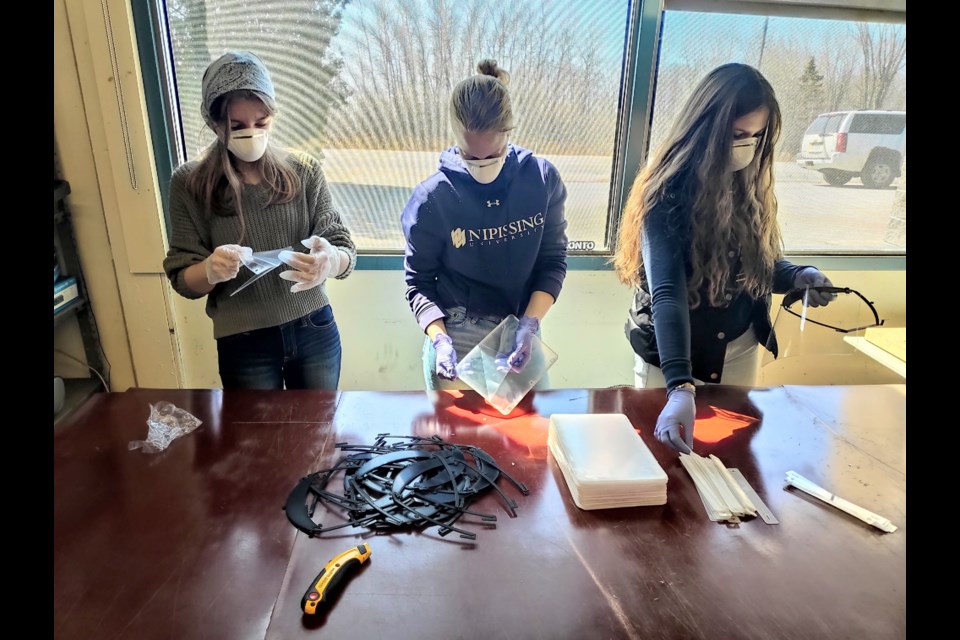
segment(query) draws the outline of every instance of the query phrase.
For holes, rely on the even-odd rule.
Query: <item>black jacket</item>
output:
[[[673,191],[650,211],[644,221],[645,282],[636,291],[625,328],[627,337],[635,353],[648,363],[661,368],[668,388],[696,379],[713,383],[721,383],[727,343],[741,336],[752,325],[758,341],[776,357],[778,353],[776,337],[770,319],[771,294],[757,300],[731,282],[727,289],[725,306],[710,307],[706,290],[701,291],[701,304],[695,309],[690,309],[687,298],[687,281],[691,272],[690,208],[685,199]],[[792,289],[796,274],[807,266],[780,260],[775,263],[773,293],[784,293]],[[733,264],[732,275],[738,272],[739,253],[736,247],[727,247],[727,256]]]

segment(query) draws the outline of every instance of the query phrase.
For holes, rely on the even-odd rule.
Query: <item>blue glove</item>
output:
[[[507,363],[513,372],[517,373],[523,370],[530,360],[533,336],[534,337],[539,329],[540,323],[539,319],[527,315],[520,319],[518,328],[515,337],[515,348],[507,360]]]
[[[455,380],[457,377],[456,365],[457,367],[457,355],[453,345],[452,339],[445,333],[438,333],[432,342],[436,353],[436,372],[439,378],[450,380]]]
[[[694,424],[696,411],[694,390],[683,387],[676,387],[667,394],[667,402],[657,420],[654,433],[657,440],[683,453],[692,453]],[[681,426],[684,430],[681,438]]]
[[[806,267],[797,274],[794,281],[794,287],[802,289],[809,287],[832,287],[833,285],[829,279],[820,271],[814,267]],[[821,292],[811,289],[808,296],[808,306],[813,307],[825,306],[831,301],[836,299],[836,294]]]

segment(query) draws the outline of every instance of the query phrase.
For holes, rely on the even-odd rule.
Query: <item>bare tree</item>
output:
[[[452,0],[396,0],[390,4],[358,2],[342,49],[356,52],[345,59],[343,79],[353,93],[345,110],[335,115],[336,121],[329,129],[329,144],[340,147],[362,146],[414,150],[436,150],[452,143],[448,106],[450,93],[456,83],[474,72],[480,59],[490,57],[511,72],[510,88],[517,124],[513,140],[543,153],[586,153],[609,154],[613,143],[619,85],[620,60],[607,57],[611,48],[596,45],[609,38],[603,28],[585,13],[572,11],[566,2],[465,3]]]
[[[860,86],[861,104],[864,108],[875,109],[882,109],[891,86],[901,70],[905,69],[906,47],[905,27],[900,25],[856,23],[856,40],[862,49],[863,69]]]
[[[185,145],[185,152],[189,158],[194,157],[210,140],[202,134],[206,127],[200,116],[202,73],[212,59],[208,45],[206,7],[204,0],[169,0],[166,4],[167,17],[172,41],[172,49],[171,53],[179,98]]]
[[[269,11],[251,12],[248,0],[219,0],[214,11],[202,0],[168,0],[168,13],[188,156],[193,157],[214,138],[200,117],[201,76],[211,61],[228,50],[248,50],[259,56],[269,69],[276,89],[278,108],[282,112],[274,132],[280,144],[319,153],[329,112],[342,104],[346,97],[347,86],[338,78],[343,62],[329,52],[330,43],[339,31],[343,8],[350,0],[285,0],[270,6]]]

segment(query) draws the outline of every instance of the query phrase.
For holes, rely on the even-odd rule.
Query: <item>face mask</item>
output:
[[[480,160],[468,160],[461,158],[465,167],[472,177],[478,182],[482,184],[488,184],[492,182],[497,178],[505,163],[506,154],[496,158]]]
[[[730,171],[735,172],[739,171],[748,166],[754,158],[755,153],[759,140],[758,135],[750,138],[739,140],[735,140],[733,144],[730,162],[728,167]]]
[[[265,153],[267,146],[268,138],[266,129],[245,129],[231,132],[231,136],[228,145],[228,149],[239,159],[248,162],[254,162],[260,159]]]

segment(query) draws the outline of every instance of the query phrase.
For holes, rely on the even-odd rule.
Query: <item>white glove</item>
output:
[[[281,261],[295,269],[282,272],[278,275],[283,279],[294,282],[290,289],[294,293],[311,289],[323,283],[331,273],[338,276],[342,270],[342,264],[343,254],[323,237],[314,236],[301,242],[304,246],[310,249],[310,254],[290,251],[281,252],[278,257]]]
[[[217,246],[211,255],[203,261],[208,282],[212,285],[231,280],[237,276],[243,260],[252,256],[252,248],[233,244]]]

